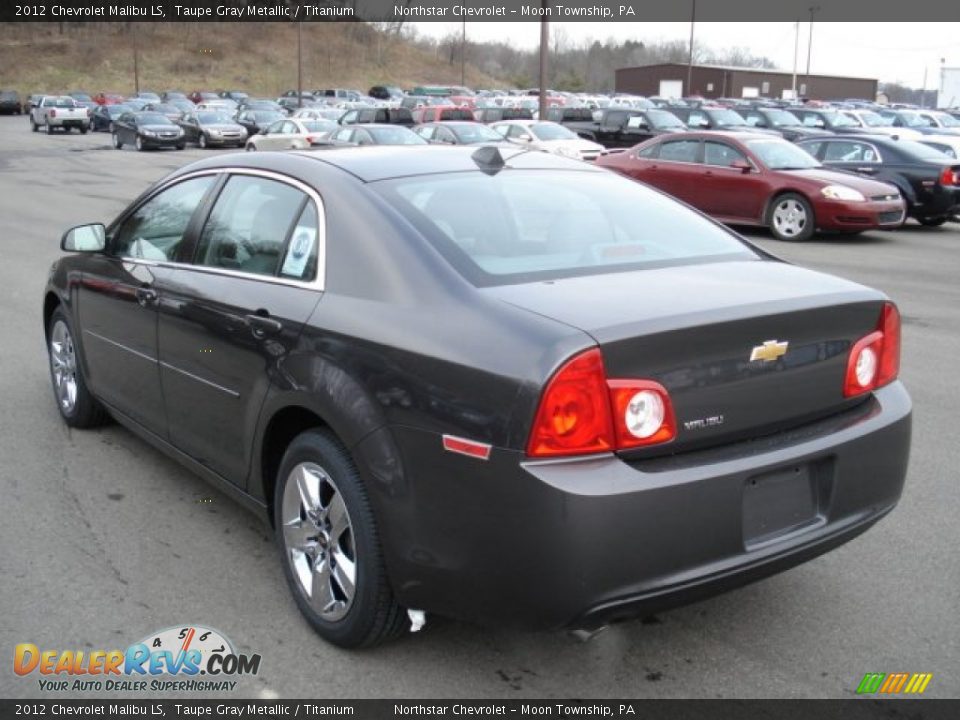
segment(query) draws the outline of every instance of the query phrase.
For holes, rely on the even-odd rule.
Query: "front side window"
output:
[[[303,192],[284,183],[264,178],[238,175],[230,178],[218,198],[202,231],[196,254],[196,264],[262,275],[277,275],[287,238],[294,222],[301,215],[306,197]]]
[[[706,141],[704,148],[704,161],[707,165],[723,167],[730,167],[734,161],[747,162],[746,157],[738,150],[727,144],[711,141]]]
[[[660,154],[659,156],[661,160],[676,162],[693,163],[697,162],[697,157],[700,143],[699,140],[677,140],[665,142],[661,145]]]
[[[214,176],[205,176],[184,181],[165,190],[146,202],[122,223],[111,239],[112,252],[119,257],[159,261],[167,261],[175,259],[190,220],[203,198],[214,182]]]
[[[514,283],[729,259],[750,260],[758,257],[732,234],[663,195],[630,180],[611,174],[506,169],[491,177],[478,172],[400,178],[371,183],[371,187],[402,213],[461,274],[478,286]]]

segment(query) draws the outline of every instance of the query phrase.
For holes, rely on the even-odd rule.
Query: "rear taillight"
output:
[[[528,443],[527,452],[530,457],[556,457],[609,452],[662,443],[674,439],[676,429],[672,404],[665,388],[660,384],[647,380],[607,380],[600,349],[594,348],[576,356],[563,365],[549,381],[543,393]]]
[[[55,109],[51,109],[49,115],[51,118],[55,118],[56,116],[56,111]]]
[[[876,389],[894,381],[898,377],[900,360],[900,315],[895,305],[889,302],[884,304],[876,330],[854,344],[849,355],[844,384],[844,397],[853,397]]]
[[[960,185],[960,174],[952,167],[945,167],[942,171],[939,180],[941,185],[952,186]]]

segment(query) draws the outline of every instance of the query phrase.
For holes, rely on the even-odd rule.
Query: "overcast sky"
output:
[[[817,74],[835,74],[877,78],[882,81],[899,81],[918,88],[923,84],[924,68],[928,68],[928,87],[935,88],[938,84],[940,60],[945,58],[947,67],[960,67],[960,23],[825,23],[815,23],[814,30],[811,72]],[[791,72],[793,68],[795,23],[758,22],[754,23],[696,23],[696,40],[714,49],[729,47],[744,47],[755,54],[767,56],[783,70]],[[551,24],[563,27],[572,43],[612,37],[619,40],[689,39],[690,23],[565,22]],[[478,41],[503,39],[522,47],[533,48],[539,44],[539,23],[467,22],[467,36]],[[461,23],[414,23],[421,34],[440,36],[461,29]],[[800,26],[799,72],[805,72],[810,23],[802,22]]]

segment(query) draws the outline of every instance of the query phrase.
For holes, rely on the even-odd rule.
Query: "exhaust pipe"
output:
[[[569,631],[569,634],[576,639],[583,643],[588,642],[608,629],[609,626],[604,624],[598,626],[577,628]]]
[[[410,623],[410,633],[416,633],[423,629],[426,623],[426,613],[422,610],[412,609],[408,609],[407,612]]]

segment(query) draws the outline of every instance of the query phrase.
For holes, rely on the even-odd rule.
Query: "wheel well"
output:
[[[51,316],[60,304],[60,299],[52,292],[48,292],[44,300],[43,315],[45,335],[48,337]]]
[[[291,406],[278,411],[271,419],[263,436],[261,458],[261,472],[264,495],[269,511],[271,526],[274,520],[273,505],[274,491],[279,467],[286,449],[295,437],[308,430],[327,426],[322,418],[306,408],[295,406]]]

